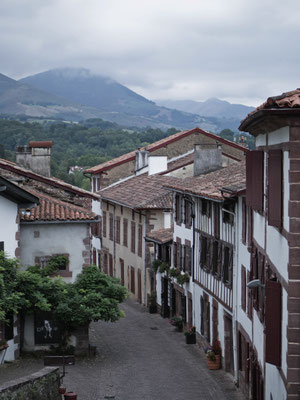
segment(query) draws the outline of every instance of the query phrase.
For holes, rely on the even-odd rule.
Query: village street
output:
[[[91,331],[91,344],[97,346],[97,357],[85,358],[76,358],[76,365],[66,367],[67,373],[63,383],[67,390],[76,392],[79,400],[100,400],[105,399],[128,400],[180,400],[184,399],[195,400],[223,399],[238,400],[244,399],[240,392],[236,389],[230,376],[222,370],[216,371],[208,371],[204,352],[196,345],[186,345],[184,335],[174,330],[167,320],[162,318],[157,314],[149,314],[147,308],[128,299],[121,307],[126,312],[126,317],[115,323],[100,322],[92,324]],[[3,366],[0,370],[0,383],[35,372],[43,367],[42,359],[24,359],[13,365]]]
[[[68,390],[77,392],[79,400],[111,399],[122,400],[171,400],[187,399],[191,400],[228,399],[244,399],[235,388],[229,376],[222,371],[208,371],[203,351],[199,349],[197,345],[186,345],[183,333],[176,332],[166,319],[161,318],[158,314],[149,314],[146,308],[131,301],[127,301],[122,307],[127,316],[116,323],[102,323],[93,324],[91,338],[92,344],[97,346],[98,356],[88,361],[77,361],[75,366],[68,367],[68,373],[64,383]]]

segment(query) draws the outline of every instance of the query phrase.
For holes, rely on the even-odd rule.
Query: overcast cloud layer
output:
[[[300,87],[299,80],[300,51],[299,44],[300,26],[299,22],[300,0],[209,0],[92,0],[0,0],[0,72],[16,79],[54,68],[63,67],[85,67],[96,73],[107,75],[150,99],[181,99],[206,100],[210,96],[250,105],[258,105],[269,96]]]

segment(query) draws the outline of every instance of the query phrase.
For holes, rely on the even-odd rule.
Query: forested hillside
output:
[[[80,173],[69,174],[68,171],[70,166],[76,165],[86,167],[94,166],[105,161],[168,136],[176,132],[175,128],[164,132],[158,129],[150,129],[140,132],[129,130],[125,130],[115,124],[97,119],[93,119],[81,124],[72,124],[60,122],[42,124],[38,122],[33,123],[7,120],[0,120],[0,157],[14,161],[16,146],[28,144],[30,140],[52,140],[53,144],[51,162],[51,170],[53,175],[62,179],[67,182],[89,189],[89,180]]]

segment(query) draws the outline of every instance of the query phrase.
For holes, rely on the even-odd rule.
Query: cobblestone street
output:
[[[210,399],[227,400],[244,399],[240,392],[236,390],[231,377],[223,371],[208,371],[204,352],[196,345],[186,345],[184,335],[174,330],[167,320],[162,318],[157,314],[149,314],[146,308],[129,300],[121,306],[127,316],[116,323],[106,323],[102,322],[91,324],[91,344],[97,346],[97,357],[77,359],[74,366],[67,367],[67,374],[63,381],[68,391],[75,391],[78,395],[78,400],[99,400],[105,399],[128,400],[177,400],[186,399],[193,400]],[[22,375],[27,375],[42,367],[42,360],[25,360],[15,365],[10,365],[0,369],[0,383]]]

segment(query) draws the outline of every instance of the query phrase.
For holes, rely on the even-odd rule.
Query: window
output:
[[[136,226],[134,221],[131,221],[131,252],[134,253],[135,253],[135,243],[136,233],[135,235]]]
[[[282,150],[270,150],[268,154],[268,224],[272,226],[280,228],[282,225],[282,202],[283,196],[282,192],[283,188],[282,180]]]
[[[190,201],[186,200],[184,202],[184,221],[186,228],[190,228],[192,224],[192,205]]]
[[[0,241],[0,251],[4,251],[4,241]]]
[[[223,222],[226,223],[233,224],[234,222],[234,217],[235,203],[233,202],[225,202],[223,206]]]
[[[212,271],[214,275],[217,274],[218,270],[218,261],[219,249],[219,245],[218,241],[214,241],[213,244],[212,264]]]
[[[233,251],[232,247],[224,246],[223,251],[223,282],[229,286],[233,285],[232,284],[232,277],[233,257]]]
[[[191,272],[192,260],[192,251],[191,242],[187,240],[185,242],[185,268],[184,270],[191,275],[192,271]]]
[[[125,219],[123,221],[123,246],[128,246],[128,221],[129,220]]]
[[[201,204],[202,202],[202,207],[201,211],[202,215],[206,215],[206,216],[210,217],[211,213],[211,205],[210,201],[203,199],[202,198]]]
[[[109,275],[112,276],[113,276],[113,258],[112,254],[109,254]]]
[[[103,233],[103,237],[106,237],[106,224],[107,220],[106,215],[106,211],[103,211],[102,222]]]
[[[213,203],[214,207],[214,235],[216,239],[219,239],[220,237],[220,207],[218,203]]]
[[[121,278],[121,285],[124,286],[125,280],[124,262],[124,260],[120,258],[120,262]]]
[[[202,268],[209,270],[211,269],[211,240],[208,238],[204,236],[202,236],[201,241],[201,253],[200,260]]]

